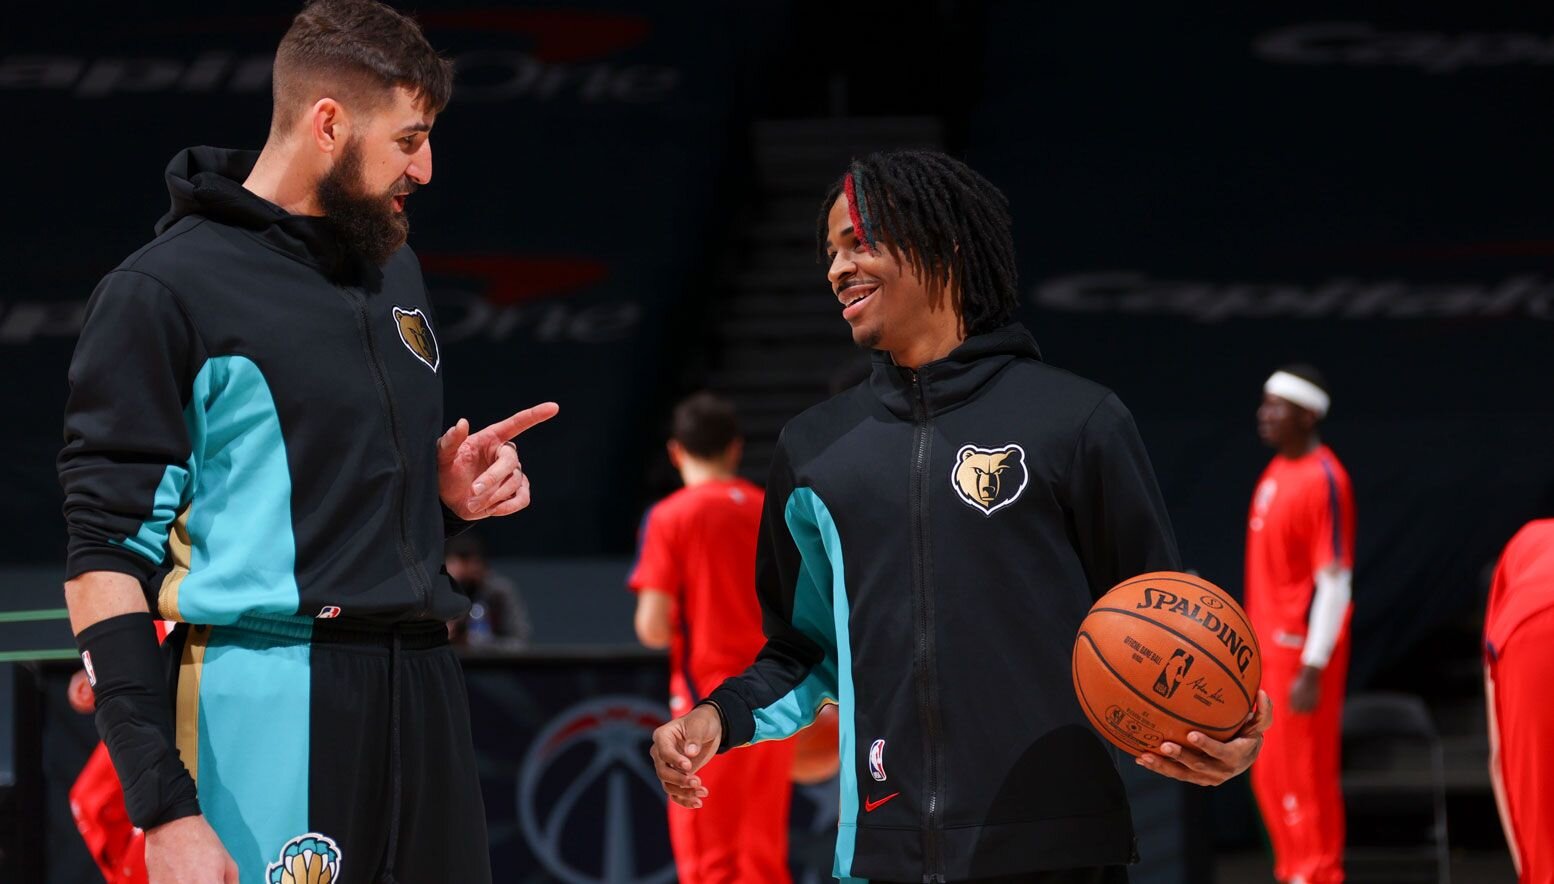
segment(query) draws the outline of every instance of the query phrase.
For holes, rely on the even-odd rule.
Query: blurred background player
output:
[[[634,623],[639,640],[650,648],[670,648],[671,714],[682,715],[725,679],[742,672],[765,643],[755,588],[756,547],[763,502],[763,490],[736,475],[743,445],[731,404],[709,393],[697,393],[676,405],[667,455],[686,486],[653,506],[644,523],[638,562],[628,584],[639,595]],[[671,802],[668,809],[671,841],[681,884],[753,884],[789,881],[787,836],[794,749],[793,741],[773,741],[705,772],[704,779],[721,794],[698,813]]]
[[[1554,762],[1548,761],[1548,748],[1554,745],[1554,709],[1547,697],[1547,682],[1554,669],[1554,518],[1529,522],[1510,540],[1495,570],[1485,621],[1486,695],[1491,746],[1490,769],[1495,796],[1513,860],[1523,884],[1549,884],[1554,881]]]
[[[531,628],[526,607],[516,585],[506,577],[492,569],[486,555],[484,541],[472,530],[449,539],[445,545],[445,565],[449,574],[470,598],[471,606],[468,613],[448,623],[450,641],[457,647],[473,647],[491,649],[512,649],[526,647],[531,637]]]
[[[1344,814],[1339,779],[1340,724],[1350,648],[1348,636],[1355,525],[1353,497],[1349,476],[1332,451],[1321,442],[1317,425],[1329,413],[1330,397],[1320,373],[1308,366],[1288,366],[1273,373],[1265,384],[1257,419],[1259,438],[1277,452],[1258,483],[1252,503],[1246,543],[1246,606],[1264,656],[1263,686],[1274,699],[1274,717],[1262,754],[1252,769],[1252,785],[1275,851],[1275,875],[1280,881],[1316,884],[1343,881]]]

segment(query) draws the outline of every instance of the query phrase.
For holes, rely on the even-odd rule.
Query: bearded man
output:
[[[473,434],[464,419],[443,431],[442,356],[417,260],[407,246],[406,197],[432,179],[430,130],[451,95],[451,67],[427,42],[414,21],[372,0],[317,0],[297,15],[276,52],[272,128],[259,154],[199,147],[180,152],[166,170],[172,205],[152,240],[105,277],[95,291],[72,363],[60,471],[69,535],[65,596],[97,705],[96,721],[123,786],[130,820],[146,832],[146,863],[152,884],[210,882],[490,881],[486,831],[463,680],[443,623],[464,614],[470,603],[442,570],[444,539],[474,520],[511,514],[528,505],[529,487],[510,439],[558,411],[545,402]],[[162,657],[152,618],[177,622]]]

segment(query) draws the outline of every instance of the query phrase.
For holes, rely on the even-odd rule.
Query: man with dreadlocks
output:
[[[1128,802],[1111,752],[1086,723],[1071,686],[1070,653],[1077,628],[1095,598],[1125,577],[1179,566],[1175,538],[1131,414],[1109,390],[1044,364],[1032,336],[1013,320],[1018,301],[1008,202],[987,180],[949,156],[917,151],[872,155],[853,165],[823,202],[818,233],[830,262],[828,278],[858,345],[876,351],[868,380],[792,420],[783,431],[768,482],[757,566],[767,643],[752,666],[654,734],[654,766],[671,800],[690,809],[714,799],[697,772],[717,751],[789,735],[807,725],[828,698],[840,705],[841,804],[834,872],[838,877],[896,881],[1119,882],[1136,853]],[[1259,711],[1238,737],[1222,744],[1199,733],[1139,759],[1150,770],[1197,784],[1218,784],[1248,768],[1269,719],[1267,696],[1259,696]]]

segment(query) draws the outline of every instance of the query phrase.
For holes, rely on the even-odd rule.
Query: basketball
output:
[[[835,776],[839,768],[838,742],[839,738],[839,724],[836,706],[828,703],[819,711],[813,724],[799,732],[794,738],[796,746],[791,778],[796,784],[809,785],[824,782]]]
[[[1166,741],[1188,746],[1186,735],[1195,730],[1217,740],[1225,740],[1241,729],[1256,700],[1262,670],[1259,646],[1242,607],[1224,591],[1206,579],[1179,572],[1153,572],[1123,582],[1098,599],[1080,626],[1073,652],[1073,678],[1080,705],[1098,733],[1131,755],[1157,750]]]

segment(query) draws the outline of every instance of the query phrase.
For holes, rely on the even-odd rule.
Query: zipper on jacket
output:
[[[397,468],[397,480],[395,492],[395,505],[399,516],[397,546],[401,558],[416,594],[417,604],[416,617],[424,616],[430,605],[430,581],[422,571],[411,547],[406,500],[406,486],[408,482],[408,459],[405,454],[403,439],[392,396],[387,383],[387,374],[374,342],[365,296],[352,289],[341,287],[357,310],[358,327],[366,350],[367,360],[385,410],[390,429],[390,435]]]
[[[940,796],[943,774],[939,751],[940,742],[934,657],[932,579],[928,546],[928,474],[931,434],[925,398],[918,372],[909,369],[915,427],[913,463],[910,486],[910,507],[913,586],[916,604],[917,623],[914,662],[920,722],[922,728],[926,766],[923,841],[925,869],[923,882],[943,882],[942,835]]]

